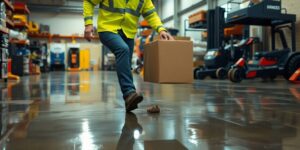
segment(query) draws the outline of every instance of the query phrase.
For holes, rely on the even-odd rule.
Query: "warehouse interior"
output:
[[[300,150],[298,130],[300,126],[300,36],[300,1],[294,0],[130,0],[0,0],[0,7],[0,115],[0,148],[4,150],[121,150],[259,150]],[[134,93],[143,98],[131,103],[132,92],[126,95],[123,87],[128,85],[126,77],[130,77],[134,87]],[[121,50],[124,42],[129,53],[126,67],[117,50]],[[115,39],[103,35],[109,34],[121,36],[121,43],[108,44]],[[128,37],[132,31],[134,38]]]

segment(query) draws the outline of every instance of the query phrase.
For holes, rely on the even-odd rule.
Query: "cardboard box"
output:
[[[159,40],[145,45],[144,58],[144,80],[148,82],[161,83],[193,83],[193,43],[190,41],[165,41]]]
[[[178,36],[174,36],[172,37],[176,40],[182,40],[189,41],[192,39],[190,37]],[[155,41],[159,40],[159,36],[157,34],[155,37],[154,35],[153,41]]]

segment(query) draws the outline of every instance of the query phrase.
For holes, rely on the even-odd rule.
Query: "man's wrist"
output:
[[[93,24],[88,24],[86,25],[84,26],[86,27],[93,27]]]

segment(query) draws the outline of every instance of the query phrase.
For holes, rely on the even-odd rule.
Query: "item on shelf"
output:
[[[11,20],[13,19],[13,11],[9,9],[7,9],[6,12],[6,17]]]
[[[13,16],[13,20],[15,24],[25,24],[23,23],[28,24],[28,19],[27,15],[21,14],[16,14]]]
[[[11,70],[12,74],[20,76],[24,76],[24,56],[22,55],[16,56],[18,55],[14,55],[11,57],[12,61]]]
[[[91,62],[90,50],[88,49],[81,49],[80,52],[80,69],[83,70],[90,70],[91,65],[90,61]]]
[[[38,64],[38,67],[39,65],[41,71],[44,72],[48,72],[49,68],[48,70],[48,64],[47,59],[48,55],[47,52],[48,54],[47,47],[47,43],[41,43],[40,41],[36,40],[34,41],[32,41],[30,45],[30,49],[32,53],[33,54],[31,58],[32,58],[32,62],[36,64]]]
[[[9,39],[7,38],[9,38],[7,33],[9,32],[7,28],[6,27],[6,18],[7,20],[6,11],[6,7],[4,2],[0,2],[0,25],[2,33],[0,35],[0,51],[1,49],[0,56],[0,63],[1,79],[4,79],[4,81],[7,81],[7,65],[8,53],[8,49],[9,43],[8,45]]]
[[[27,40],[27,33],[25,32],[21,32],[13,30],[10,30],[9,34],[10,38],[21,40]]]
[[[40,27],[38,23],[30,21],[29,24],[29,32],[32,33],[39,33],[40,29]]]
[[[68,71],[79,71],[80,69],[80,50],[79,48],[71,47],[70,49],[69,47],[68,56]]]
[[[224,35],[225,37],[229,37],[233,35],[234,36],[242,36],[244,31],[244,26],[242,25],[235,25],[235,26],[227,28],[224,29]]]
[[[7,62],[8,58],[8,49],[6,48],[1,48],[1,62]]]
[[[5,4],[2,2],[0,2],[0,24],[2,27],[6,27],[6,10],[5,12],[6,9]]]
[[[30,14],[30,12],[26,4],[27,3],[21,2],[15,2],[14,5],[15,13],[20,14]]]
[[[206,17],[207,11],[202,10],[198,12],[189,16],[189,23],[190,25],[193,24],[200,22],[206,22]]]
[[[4,19],[5,21],[6,17],[6,8],[5,3],[1,2],[0,3],[0,18]]]
[[[1,78],[3,79],[7,79],[7,72],[8,74],[7,69],[7,62],[2,62],[1,65],[2,63],[1,68]]]
[[[65,45],[63,44],[58,44],[54,43],[56,44],[51,44],[50,47],[50,58],[51,68],[49,69],[54,70],[65,70]]]
[[[1,34],[0,37],[0,46],[3,47],[7,48],[8,46],[8,35],[6,34]]]
[[[39,32],[44,34],[45,33],[50,33],[50,27],[51,26],[47,25],[40,24],[40,27]]]

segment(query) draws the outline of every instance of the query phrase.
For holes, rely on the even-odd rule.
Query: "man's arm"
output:
[[[83,14],[84,18],[85,30],[84,37],[89,41],[91,40],[93,31],[93,24],[94,8],[95,6],[100,3],[101,0],[83,0]]]
[[[167,34],[167,30],[164,28],[160,18],[157,13],[153,4],[151,0],[145,0],[145,3],[143,8],[142,13],[143,16],[154,30],[159,33],[161,39],[168,40],[173,40],[173,38],[168,32]]]

